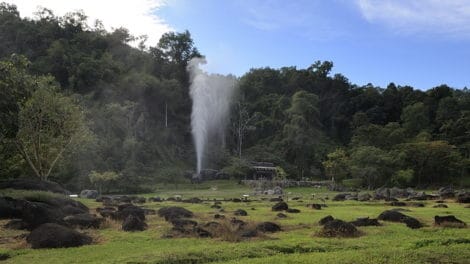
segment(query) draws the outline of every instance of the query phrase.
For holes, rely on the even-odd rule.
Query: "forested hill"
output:
[[[23,19],[13,5],[0,4],[0,116],[1,120],[0,177],[5,178],[29,175],[55,179],[73,189],[89,188],[96,175],[115,190],[136,191],[155,182],[177,183],[184,180],[185,171],[193,170],[195,161],[190,125],[191,103],[189,96],[189,78],[185,66],[192,57],[201,57],[189,32],[164,34],[158,43],[145,43],[142,38],[134,38],[125,28],[107,32],[100,23],[88,27],[84,13],[71,13],[63,17],[57,17],[47,9],[40,10],[34,19]],[[270,161],[282,168],[281,176],[292,178],[330,178],[357,186],[453,184],[469,184],[470,152],[470,93],[467,89],[459,90],[443,85],[423,91],[391,83],[385,88],[353,85],[341,74],[331,75],[333,62],[313,62],[306,70],[293,67],[253,69],[239,78],[237,95],[232,106],[232,115],[227,129],[225,146],[211,146],[207,154],[208,162],[205,167],[220,169],[234,177],[242,177],[248,172],[250,161]],[[35,113],[53,111],[60,108],[70,114],[70,120],[60,122],[62,144],[57,143],[57,132],[39,146],[34,139],[39,126],[33,126]],[[65,140],[64,131],[80,131],[81,139],[74,144]],[[56,98],[57,107],[41,107],[44,98]],[[140,41],[138,49],[128,44]],[[57,126],[50,117],[51,130]]]

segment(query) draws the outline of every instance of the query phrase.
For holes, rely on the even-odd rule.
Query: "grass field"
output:
[[[229,242],[219,238],[162,238],[172,226],[156,215],[147,216],[147,222],[149,227],[146,231],[129,233],[120,230],[120,223],[108,221],[103,228],[98,230],[82,230],[94,238],[94,244],[77,248],[32,250],[18,235],[27,232],[0,229],[0,257],[5,254],[11,256],[1,263],[175,263],[334,263],[470,263],[470,229],[444,228],[433,226],[433,216],[451,214],[470,224],[470,209],[450,201],[445,201],[449,208],[431,208],[435,201],[425,201],[426,207],[406,207],[412,211],[404,213],[425,222],[426,227],[415,230],[407,228],[404,224],[384,222],[382,227],[358,227],[363,235],[356,238],[323,238],[315,235],[321,228],[317,223],[319,219],[327,215],[348,221],[367,216],[376,218],[382,211],[393,208],[382,202],[362,202],[352,201],[338,202],[326,201],[328,207],[321,210],[314,210],[306,207],[306,203],[319,202],[318,198],[331,197],[335,195],[323,189],[303,188],[292,188],[285,190],[289,198],[300,196],[302,201],[288,201],[289,207],[300,209],[301,213],[288,215],[287,219],[276,219],[277,212],[270,211],[274,202],[261,201],[259,197],[250,196],[258,201],[244,203],[222,202],[224,213],[229,219],[235,209],[245,209],[249,215],[236,217],[245,221],[272,221],[281,225],[283,231],[278,233],[236,242]],[[143,195],[147,197],[153,196],[168,197],[180,195],[184,198],[197,197],[211,200],[215,198],[234,198],[252,192],[248,189],[231,182],[213,182],[199,185],[179,186],[178,190],[171,186],[158,186],[156,193]],[[146,203],[144,207],[155,209],[172,205],[185,207],[196,214],[195,219],[200,222],[213,221],[213,215],[218,211],[209,207],[214,203],[208,201],[200,204],[193,204],[173,202],[153,203]],[[102,205],[91,200],[79,199],[92,209]],[[311,197],[315,192],[315,200]]]

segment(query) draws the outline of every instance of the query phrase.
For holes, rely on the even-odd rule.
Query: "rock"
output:
[[[26,240],[34,249],[41,248],[49,248],[76,247],[84,245],[90,244],[92,241],[91,237],[80,233],[74,230],[57,224],[51,223],[47,223],[41,225],[35,229],[28,235]]]
[[[234,215],[239,216],[246,216],[248,215],[246,211],[242,209],[237,209],[234,213]]]
[[[279,202],[273,206],[272,207],[272,211],[280,211],[287,210],[288,208],[288,207],[287,203],[286,203],[282,201],[280,202]]]
[[[302,198],[300,197],[296,196],[298,197],[294,197],[290,199],[294,201],[298,201]]]
[[[223,215],[219,214],[215,214],[214,217],[216,219],[223,219],[226,217]]]
[[[96,210],[101,216],[105,218],[109,217],[114,218],[118,218],[115,216],[116,210],[114,207],[106,207],[104,208],[97,208]]]
[[[245,226],[246,224],[245,222],[239,219],[234,218],[233,217],[230,221],[231,224],[238,227],[239,228]]]
[[[61,186],[61,185],[55,182],[49,181],[43,181],[36,179],[29,179],[22,178],[16,179],[6,180],[0,181],[0,189],[8,189],[27,190],[48,191],[50,192],[63,194],[68,195],[72,193]]]
[[[321,235],[327,237],[354,237],[359,235],[359,232],[353,224],[338,219],[334,219],[325,223],[321,231],[320,232]]]
[[[62,219],[71,227],[94,228],[99,228],[102,222],[103,222],[103,218],[99,218],[94,215],[86,213],[87,214],[80,214],[67,216]]]
[[[195,227],[193,231],[194,231],[195,234],[199,237],[205,238],[210,237],[212,237],[212,234],[208,231],[198,226],[196,227]]]
[[[81,198],[92,199],[97,199],[99,195],[98,191],[96,190],[82,190],[80,193],[79,197]]]
[[[453,215],[441,216],[437,216],[437,214],[434,218],[435,222],[435,225],[447,227],[456,227],[461,228],[466,227],[466,223],[458,219],[454,216]]]
[[[419,201],[435,199],[439,197],[436,196],[427,194],[424,192],[416,192],[416,193],[408,197],[408,200],[419,200]]]
[[[204,223],[204,227],[208,228],[213,229],[219,228],[221,225],[221,224],[217,222],[212,221],[210,222],[209,222],[205,224]]]
[[[358,226],[381,226],[381,225],[378,221],[378,219],[371,219],[368,217],[364,218],[358,218],[354,221],[351,221],[350,223],[357,227]]]
[[[88,213],[88,209],[86,209],[86,210],[80,207],[70,206],[72,205],[67,205],[63,207],[62,206],[61,210],[64,214],[65,215],[69,215],[84,214]]]
[[[307,204],[307,207],[317,210],[321,210],[322,209],[322,205],[320,204]]]
[[[14,199],[10,197],[0,197],[0,218],[4,219],[17,218],[21,218],[22,214],[22,210],[27,202],[28,201]]]
[[[357,200],[360,201],[368,201],[373,197],[368,193],[360,193],[359,195],[358,193]]]
[[[132,202],[140,204],[146,203],[146,198],[144,197],[136,197],[132,199]]]
[[[408,216],[404,218],[403,217],[402,222],[406,224],[406,226],[412,229],[417,229],[423,227],[423,225],[416,219]]]
[[[299,209],[289,208],[285,211],[288,213],[300,213],[301,211]]]
[[[220,209],[223,208],[219,205],[215,204],[210,207],[216,209]]]
[[[402,222],[402,219],[406,217],[408,217],[407,216],[395,210],[388,210],[383,212],[378,216],[378,218],[379,220],[395,222]]]
[[[445,204],[439,203],[441,204],[437,204],[432,207],[434,208],[447,208],[449,207]]]
[[[161,202],[164,200],[162,198],[158,197],[151,197],[147,200],[149,200],[149,202]]]
[[[238,202],[236,203],[242,202],[242,200],[238,198],[234,198],[233,197],[232,202]]]
[[[125,231],[142,231],[146,229],[147,227],[147,225],[143,220],[136,216],[132,215],[128,215],[125,219],[122,225],[122,229]]]
[[[128,207],[131,207],[136,206],[131,203],[123,203],[125,204],[121,204],[117,206],[118,211],[121,211]]]
[[[282,202],[283,201],[282,197],[278,197],[276,198],[270,198],[269,201],[272,202]]]
[[[347,195],[351,195],[348,193],[338,193],[340,194],[336,194],[333,198],[333,201],[343,201],[345,200]]]
[[[321,220],[320,218],[319,225],[325,225],[327,222],[335,220],[334,219],[331,215],[327,215],[329,216],[323,217]]]
[[[179,218],[188,218],[193,217],[193,213],[190,211],[184,208],[180,207],[162,207],[164,208],[160,208],[157,212],[160,217],[164,217],[166,221],[169,221],[170,219]]]
[[[459,193],[458,193],[456,197],[456,201],[459,203],[470,203],[470,192],[461,192]]]
[[[183,202],[192,203],[202,203],[202,200],[200,198],[194,197],[189,199],[183,201]]]
[[[131,206],[123,207],[125,208],[121,210],[117,209],[119,210],[114,214],[117,218],[122,220],[126,219],[129,215],[132,215],[138,217],[140,220],[145,221],[145,212],[142,208],[132,205]]]
[[[394,206],[406,206],[408,205],[404,202],[396,201],[391,202],[389,205]]]
[[[261,222],[263,223],[259,223],[256,227],[256,230],[263,232],[276,232],[281,231],[281,230],[280,226],[272,222]]]
[[[358,194],[348,194],[345,196],[345,200],[358,200],[357,195]]]
[[[283,189],[279,186],[275,186],[273,189],[273,194],[276,195],[283,195]]]
[[[425,207],[425,204],[423,203],[411,203],[410,206],[417,207]]]
[[[279,218],[287,218],[287,215],[286,215],[282,213],[278,213],[276,216]]]
[[[446,199],[453,198],[455,197],[455,193],[454,189],[450,186],[446,186],[448,187],[441,187],[438,191],[438,193],[441,199]]]
[[[379,220],[395,222],[405,223],[408,227],[413,229],[422,227],[423,225],[416,219],[409,216],[403,214],[397,211],[389,210],[388,210],[381,213],[378,218]]]
[[[249,229],[251,230],[245,230],[241,233],[241,237],[246,238],[256,237],[258,234],[257,230],[253,229]]]

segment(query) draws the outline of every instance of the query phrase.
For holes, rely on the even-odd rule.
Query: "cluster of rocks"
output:
[[[302,212],[298,209],[293,208],[289,208],[288,204],[287,203],[283,201],[279,201],[279,202],[272,206],[272,211],[276,211],[276,212],[280,211],[284,211],[288,213],[298,213]],[[283,218],[282,216],[279,218]]]
[[[95,210],[104,218],[110,218],[117,221],[122,221],[122,230],[127,231],[142,231],[147,228],[146,219],[146,215],[152,215],[156,214],[156,210],[144,208],[131,203],[124,203],[112,206],[108,203],[103,200],[104,207],[99,207]]]
[[[388,188],[384,187],[376,189],[372,195],[366,192],[362,193],[355,192],[349,193],[338,193],[333,197],[333,201],[357,200],[358,201],[383,200],[392,202],[396,202],[400,199],[405,199],[408,201],[416,200],[417,201],[429,200],[446,199],[450,199],[455,198],[456,201],[460,203],[470,203],[470,192],[465,191],[463,190],[457,191],[450,187],[443,187],[439,189],[436,193],[428,194],[422,191],[416,191],[411,188],[402,189],[396,187]]]
[[[9,197],[0,197],[0,218],[5,219],[11,219],[5,226],[5,228],[30,230],[31,232],[27,237],[27,242],[31,244],[32,248],[45,248],[68,247],[85,245],[91,243],[92,239],[88,236],[74,230],[75,227],[86,228],[98,228],[102,222],[103,219],[89,213],[89,209],[81,203],[64,197],[54,196],[49,197],[21,199],[16,199]]]

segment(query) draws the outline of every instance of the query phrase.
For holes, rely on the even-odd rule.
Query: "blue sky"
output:
[[[238,0],[233,1],[223,0],[171,0],[156,11],[156,15],[162,19],[173,29],[177,31],[189,30],[200,52],[206,56],[209,62],[206,68],[210,72],[230,73],[240,76],[252,68],[269,66],[275,68],[287,66],[307,67],[317,60],[331,60],[334,64],[333,73],[342,73],[353,83],[360,85],[371,83],[385,88],[390,81],[400,85],[409,85],[421,89],[428,89],[444,83],[456,88],[470,87],[470,1],[405,0],[360,0],[356,1],[338,0],[323,1],[319,0],[292,1]]]

